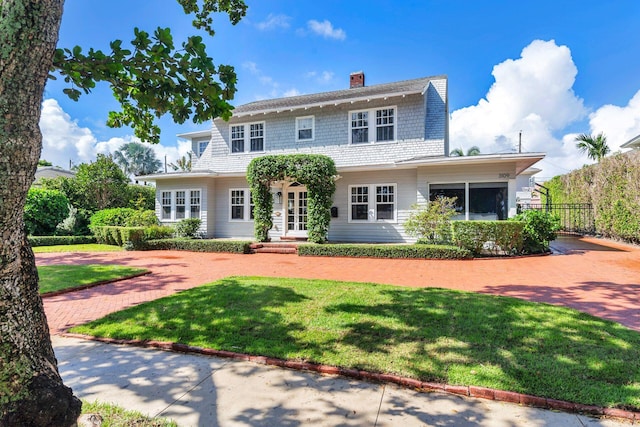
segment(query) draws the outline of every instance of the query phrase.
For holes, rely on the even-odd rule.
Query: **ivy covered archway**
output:
[[[331,218],[330,213],[333,195],[335,191],[335,178],[337,174],[335,164],[331,158],[323,155],[302,154],[292,155],[268,155],[255,158],[250,162],[247,171],[247,179],[251,190],[254,207],[254,231],[256,240],[263,242],[268,240],[268,233],[272,226],[273,200],[271,190],[271,184],[276,181],[296,181],[307,187],[308,195],[308,211],[307,224],[308,240],[317,243],[326,242]]]

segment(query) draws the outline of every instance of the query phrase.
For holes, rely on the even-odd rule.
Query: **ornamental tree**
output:
[[[70,85],[64,92],[74,100],[89,92],[101,81],[109,84],[122,109],[109,114],[109,126],[132,126],[135,134],[143,141],[159,142],[159,133],[156,118],[168,113],[178,124],[190,119],[199,123],[217,117],[229,118],[231,111],[229,101],[235,93],[236,76],[232,66],[216,65],[207,54],[202,36],[194,35],[176,46],[169,28],[158,28],[151,32],[136,28],[130,45],[118,40],[111,41],[109,53],[91,49],[84,51],[81,47],[57,48],[58,34],[63,11],[64,0],[1,0],[0,5],[0,233],[2,240],[0,251],[0,425],[70,426],[75,424],[82,404],[63,383],[59,375],[41,299],[38,293],[38,278],[34,257],[25,235],[23,213],[27,192],[33,181],[42,146],[39,122],[45,85],[51,71]],[[234,25],[245,15],[246,6],[243,0],[177,0],[186,14],[193,15],[193,26],[213,36],[212,15],[217,12],[225,13]]]

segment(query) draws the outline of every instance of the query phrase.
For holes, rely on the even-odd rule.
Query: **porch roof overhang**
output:
[[[137,180],[142,181],[156,181],[172,179],[191,178],[209,178],[214,177],[219,175],[215,171],[209,170],[195,170],[197,171],[179,172],[173,172],[161,173],[146,175],[139,176],[133,177]]]
[[[435,166],[440,165],[444,166],[463,165],[485,165],[494,164],[515,163],[516,175],[519,175],[541,160],[545,157],[545,153],[513,153],[511,154],[493,154],[473,156],[469,156],[451,157],[447,156],[429,157],[420,157],[381,164],[372,165],[337,167],[338,172],[351,172],[371,170],[400,169],[409,169],[424,166]]]
[[[210,138],[212,133],[213,132],[209,129],[210,130],[203,130],[184,133],[178,134],[177,135],[178,138],[189,139],[194,140],[192,139],[203,138]]]
[[[640,149],[640,134],[621,145],[621,148],[631,148]]]

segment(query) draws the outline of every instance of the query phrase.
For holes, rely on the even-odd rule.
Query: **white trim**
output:
[[[159,191],[160,216],[159,218],[161,222],[178,222],[184,219],[191,218],[191,192],[197,191],[200,193],[199,198],[200,202],[199,205],[199,214],[196,218],[202,219],[203,205],[203,197],[204,193],[202,188],[185,188],[183,189],[179,189],[163,190]],[[184,206],[184,218],[177,218],[176,214],[177,212],[177,193],[184,192]],[[170,211],[170,218],[164,218],[164,210],[165,206],[169,206]],[[169,192],[170,201],[169,205],[164,205],[164,194]]]
[[[348,134],[348,141],[349,145],[356,146],[370,144],[378,144],[393,143],[398,141],[398,109],[396,105],[389,106],[384,106],[368,109],[352,110],[348,112],[347,120]],[[392,110],[393,112],[392,119],[393,139],[377,141],[377,128],[383,125],[378,126],[377,121],[377,113],[384,110]],[[359,128],[366,129],[368,134],[367,137],[368,141],[364,142],[353,142],[352,114],[356,114],[357,113],[367,113],[367,125]]]
[[[348,223],[360,223],[364,224],[379,223],[398,223],[398,187],[397,183],[376,183],[372,184],[354,184],[348,186]],[[377,219],[377,187],[393,187],[393,219]],[[367,219],[352,219],[352,208],[353,204],[352,199],[352,189],[357,187],[363,187],[367,188]],[[363,203],[355,203],[356,204],[365,204]],[[388,203],[379,203],[382,204],[390,204]]]
[[[238,155],[250,153],[262,153],[266,152],[266,121],[256,121],[254,122],[231,124],[229,127],[229,155]],[[262,125],[262,150],[251,150],[251,125]],[[233,143],[234,139],[232,137],[234,128],[238,128],[242,126],[243,138],[243,151],[233,152]],[[241,139],[237,138],[235,139],[239,141]]]
[[[228,213],[228,222],[247,222],[254,220],[250,218],[251,214],[251,208],[252,204],[251,193],[249,188],[230,188],[228,192],[228,200],[229,204]],[[234,191],[243,191],[243,204],[232,204],[232,196]],[[243,206],[243,218],[232,218],[233,208],[235,206]]]
[[[316,134],[315,125],[315,115],[309,115],[307,116],[301,116],[295,118],[295,138],[296,142],[300,143],[313,142],[315,139]],[[299,127],[299,120],[305,120],[307,119],[311,119],[311,138],[299,139],[299,131],[301,130]]]
[[[283,186],[282,212],[283,212],[282,218],[283,236],[296,237],[308,237],[308,204],[309,196],[308,189],[305,185],[291,186],[292,182]],[[307,194],[306,203],[307,201],[306,209],[307,207],[305,226],[305,230],[289,230],[288,227],[289,223],[288,218],[288,193],[290,192],[294,193],[294,225],[299,223],[298,219],[299,219],[298,211],[300,198],[300,193],[303,192]]]

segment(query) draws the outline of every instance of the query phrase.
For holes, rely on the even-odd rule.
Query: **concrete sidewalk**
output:
[[[61,375],[77,396],[88,401],[110,402],[148,415],[172,418],[180,427],[199,426],[399,426],[551,426],[574,427],[595,426],[630,426],[630,422],[597,419],[480,399],[471,399],[439,393],[421,393],[388,385],[374,384],[332,376],[326,376],[233,360],[114,345],[84,340],[54,336],[53,341]]]

